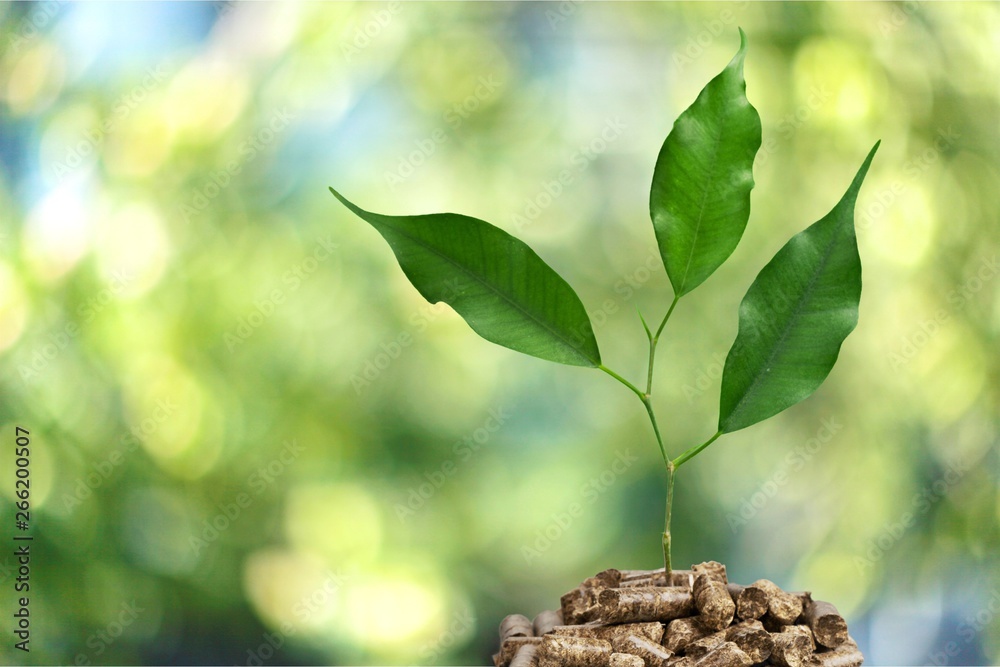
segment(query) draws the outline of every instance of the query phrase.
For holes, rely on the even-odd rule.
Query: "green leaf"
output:
[[[862,274],[854,223],[854,208],[858,193],[878,146],[877,141],[844,196],[829,214],[792,238],[761,271],[747,292],[740,306],[738,334],[724,365],[721,393],[719,428],[721,432],[732,432],[754,424],[778,413],[811,395],[828,375],[837,358],[843,341],[856,326],[862,283]]]
[[[748,39],[740,29],[741,47],[728,66],[703,89],[694,103],[680,115],[661,148],[654,171],[650,197],[650,212],[660,253],[676,296],[683,296],[705,281],[732,253],[742,237],[750,213],[750,192],[754,185],[752,165],[762,137],[761,123],[758,113],[746,98],[743,68]]]
[[[532,356],[569,365],[597,367],[601,362],[598,346],[587,312],[573,289],[526,244],[497,227],[473,217],[449,213],[411,216],[386,216],[359,209],[331,187],[331,193],[349,209],[376,229],[389,244],[408,279],[429,302],[446,302],[465,319],[474,331],[487,340]]]

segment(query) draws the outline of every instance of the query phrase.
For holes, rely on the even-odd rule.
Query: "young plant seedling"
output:
[[[483,339],[541,359],[603,371],[633,392],[647,412],[666,471],[666,504],[662,547],[667,581],[671,572],[671,519],[675,472],[723,435],[740,430],[777,414],[811,395],[831,372],[844,339],[856,327],[861,289],[861,265],[854,225],[854,207],[859,191],[878,146],[876,142],[841,199],[827,215],[790,239],[762,269],[746,293],[738,310],[738,333],[724,364],[717,431],[704,441],[670,458],[661,435],[652,401],[655,355],[660,338],[678,303],[710,277],[737,247],[749,219],[753,161],[763,139],[759,114],[746,98],[743,71],[748,39],[740,29],[741,47],[726,68],[706,85],[692,105],[679,116],[661,148],[653,174],[649,206],[655,237],[674,295],[654,331],[640,315],[648,343],[648,363],[644,389],[605,366],[586,309],[572,287],[523,242],[494,225],[472,217],[450,213],[404,216],[383,215],[361,209],[330,187],[337,200],[376,229],[390,245],[406,277],[429,303],[447,302]]]

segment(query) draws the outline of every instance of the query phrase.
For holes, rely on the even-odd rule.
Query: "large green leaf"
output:
[[[879,144],[876,143],[845,194],[829,214],[792,238],[761,271],[747,292],[740,306],[738,334],[724,365],[721,391],[719,431],[730,432],[741,429],[763,420],[803,400],[816,390],[832,369],[843,341],[856,326],[862,282],[861,264],[854,225],[854,208],[858,193]]]
[[[598,367],[602,361],[587,311],[573,289],[526,244],[491,224],[472,217],[449,213],[411,216],[386,216],[362,210],[330,187],[331,192],[348,208],[375,228],[390,245],[403,271],[422,296],[432,303],[442,301],[453,307],[479,335],[490,341],[539,358],[575,366]]]
[[[728,66],[703,89],[694,103],[679,116],[661,149],[655,166],[650,197],[650,212],[660,253],[676,296],[682,296],[701,284],[731,255],[742,237],[750,213],[750,192],[754,185],[752,165],[762,137],[760,117],[746,97],[743,67],[747,46],[746,34],[740,29],[741,47]]]

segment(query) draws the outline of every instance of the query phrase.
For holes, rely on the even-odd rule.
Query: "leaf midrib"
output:
[[[840,242],[834,235],[834,241],[828,247],[820,264],[817,268],[804,291],[798,300],[795,307],[784,328],[780,337],[773,347],[771,353],[761,368],[766,368],[772,366],[774,360],[782,349],[783,344],[792,327],[792,322],[796,320],[803,307],[804,300],[812,294],[821,273],[828,263],[834,248]],[[727,422],[732,421],[734,417],[738,415],[743,406],[750,398],[764,377],[765,373],[758,371],[754,379],[747,388],[743,395],[730,412],[730,417]]]
[[[694,254],[704,217],[705,207],[709,193],[712,188],[709,182],[704,189],[702,201],[699,208],[697,224],[695,225],[694,236],[690,247],[689,256],[683,274],[683,279],[677,291],[683,294],[688,280],[690,267]],[[718,157],[720,149],[722,136],[724,132],[724,123],[718,126],[718,130],[712,152],[711,164],[708,171],[710,175],[714,176],[715,168],[718,162]]]
[[[566,345],[580,357],[597,367],[601,361],[592,359],[544,321],[537,318],[534,314],[527,310],[496,287],[468,269],[459,262],[418,238],[394,225],[390,225],[395,232],[405,237],[414,243],[451,264],[502,298],[515,309],[550,333],[555,338]],[[480,235],[480,243],[483,243],[482,235]]]

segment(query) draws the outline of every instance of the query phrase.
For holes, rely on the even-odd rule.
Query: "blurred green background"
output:
[[[578,290],[592,317],[607,365],[636,381],[645,373],[645,339],[635,310],[659,319],[671,298],[648,218],[647,197],[654,159],[674,119],[736,52],[739,25],[749,33],[748,96],[764,120],[751,219],[743,243],[721,270],[678,306],[658,355],[656,400],[668,445],[675,454],[715,432],[721,363],[735,335],[738,303],[756,273],[787,238],[831,209],[875,139],[883,141],[857,206],[865,284],[860,322],[829,379],[812,398],[772,420],[719,440],[677,475],[674,561],[724,560],[735,582],[766,577],[839,604],[871,664],[1000,664],[1000,379],[997,245],[1000,238],[1000,6],[989,3],[64,3],[0,4],[0,401],[3,540],[13,536],[13,429],[29,428],[32,439],[32,652],[14,651],[10,631],[16,564],[7,546],[0,557],[1,662],[39,664],[486,664],[503,615],[556,607],[560,595],[599,569],[658,566],[664,474],[646,417],[634,396],[601,373],[529,359],[482,341],[449,308],[423,303],[376,232],[337,204],[325,188],[331,184],[364,207],[386,213],[456,211],[486,219],[524,239]]]

